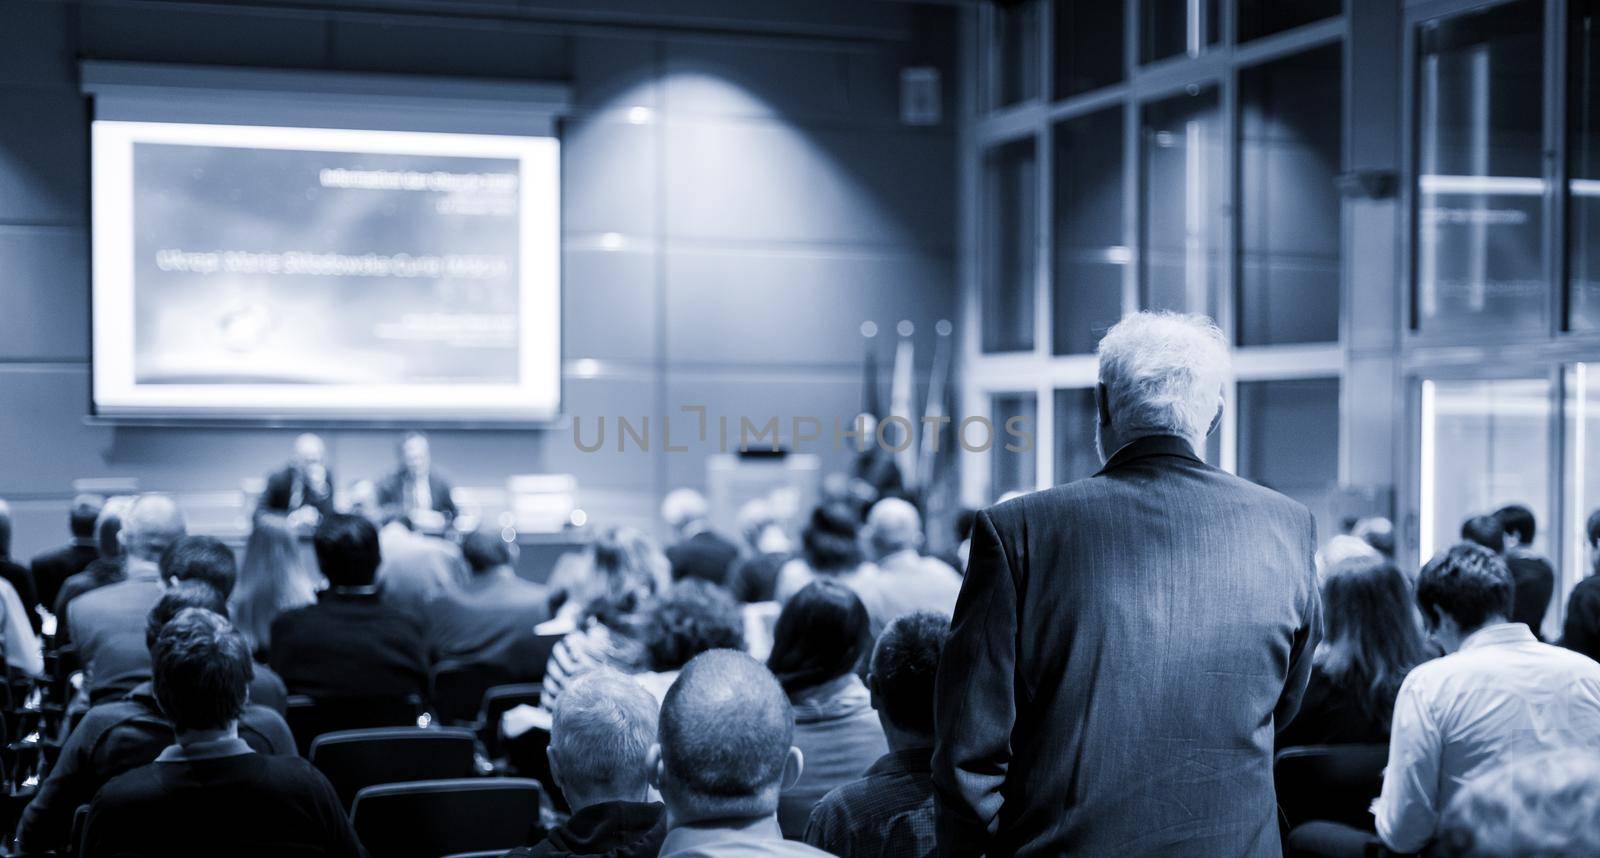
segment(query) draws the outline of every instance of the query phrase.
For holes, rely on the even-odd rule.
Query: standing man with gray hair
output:
[[[938,673],[933,773],[938,809],[940,855],[1223,855],[1265,858],[1281,856],[1272,772],[1274,732],[1293,717],[1307,682],[1319,623],[1314,520],[1304,505],[1204,464],[1196,454],[1219,420],[1230,369],[1226,340],[1207,318],[1138,312],[1113,327],[1100,342],[1097,441],[1105,467],[1091,478],[1013,499],[977,514],[968,568]]]

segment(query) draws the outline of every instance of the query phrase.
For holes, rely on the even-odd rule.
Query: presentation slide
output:
[[[550,419],[559,407],[559,148],[555,138],[100,121],[93,123],[94,393],[96,412],[107,416],[362,420],[509,421]]]

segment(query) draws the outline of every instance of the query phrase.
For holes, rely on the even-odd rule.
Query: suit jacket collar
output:
[[[1175,435],[1150,435],[1138,438],[1120,448],[1106,463],[1099,473],[1104,474],[1137,460],[1159,456],[1175,456],[1201,465],[1201,460],[1196,456],[1188,441]]]

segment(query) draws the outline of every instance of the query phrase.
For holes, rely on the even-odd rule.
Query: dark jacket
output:
[[[109,779],[151,762],[176,739],[170,723],[160,711],[151,684],[146,681],[125,698],[91,707],[68,738],[55,764],[22,814],[18,835],[30,853],[66,846],[77,806],[87,804]],[[239,737],[258,753],[295,756],[296,744],[283,718],[267,708],[253,704],[246,707],[238,727]]]
[[[1367,690],[1352,687],[1341,678],[1336,680],[1316,665],[1313,669],[1297,715],[1277,736],[1277,748],[1313,745],[1344,744],[1386,744],[1389,739],[1394,700],[1390,697],[1381,708],[1362,704]]]
[[[1526,624],[1534,634],[1542,639],[1541,627],[1551,602],[1554,584],[1554,572],[1549,562],[1541,557],[1518,549],[1507,553],[1506,560],[1514,582],[1514,602],[1511,621]]]
[[[290,756],[268,756],[249,752],[201,759],[158,760],[113,778],[94,799],[84,830],[84,854],[95,856],[225,856],[244,858],[312,855],[345,858],[365,855],[340,801],[326,778],[304,760]]]
[[[1600,661],[1600,575],[1592,575],[1579,582],[1570,593],[1560,645]]]
[[[81,572],[100,555],[98,549],[93,543],[74,542],[36,555],[30,562],[32,577],[40,604],[53,610],[62,585],[68,578]]]
[[[1182,438],[1153,435],[1126,445],[1096,476],[993,506],[976,517],[969,564],[936,682],[937,743],[934,760],[941,854],[1247,856],[1281,856],[1272,772],[1274,727],[1292,719],[1305,687],[1318,634],[1320,604],[1313,566],[1315,520],[1301,504],[1202,463]]]
[[[606,856],[610,858],[652,858],[657,855],[667,832],[664,805],[658,802],[650,803],[611,801],[591,805],[575,812],[565,823],[550,831],[545,840],[535,845],[512,850],[505,858],[553,858],[557,856]]]
[[[404,468],[391,474],[382,481],[378,487],[379,502],[381,506],[402,515],[409,507],[409,494],[411,490],[411,480],[409,474]],[[431,469],[428,475],[429,491],[432,502],[432,509],[442,514],[448,520],[452,520],[457,512],[452,496],[452,488],[450,482]]]
[[[270,664],[283,680],[290,694],[303,694],[318,698],[395,698],[416,695],[426,699],[428,678],[426,638],[420,621],[412,614],[383,604],[376,593],[352,594],[329,590],[320,594],[318,603],[281,614],[272,624]]]
[[[711,531],[701,531],[667,548],[665,553],[671,564],[672,577],[674,581],[692,577],[725,586],[729,583],[730,568],[739,557],[739,548],[734,543]]]
[[[39,604],[39,600],[32,574],[27,568],[0,557],[0,578],[10,584],[17,593],[26,612],[35,635],[41,632],[41,618],[36,609]]]
[[[259,502],[259,509],[266,511],[287,513],[303,506],[311,506],[325,516],[334,513],[333,494],[334,477],[331,470],[327,471],[321,492],[314,489],[295,466],[290,463],[269,475]]]
[[[125,565],[121,557],[102,557],[91,562],[83,571],[68,577],[61,585],[52,611],[58,619],[56,642],[58,647],[64,647],[71,643],[67,609],[73,600],[88,592],[126,579]]]

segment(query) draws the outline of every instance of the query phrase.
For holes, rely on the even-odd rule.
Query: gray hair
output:
[[[1600,855],[1600,756],[1568,750],[1525,757],[1486,772],[1465,784],[1450,801],[1440,821],[1435,854],[1446,856]]]
[[[1231,376],[1231,360],[1226,339],[1218,327],[1204,316],[1162,312],[1141,312],[1127,316],[1109,330],[1098,344],[1099,382],[1104,386],[1109,407],[1124,442],[1151,434],[1174,434],[1185,438],[1199,450],[1221,404],[1223,389]]]
[[[551,749],[560,767],[561,776],[569,789],[614,791],[642,790],[646,784],[646,756],[656,740],[658,708],[656,699],[639,684],[611,668],[595,668],[572,681],[556,702],[551,729]]]

